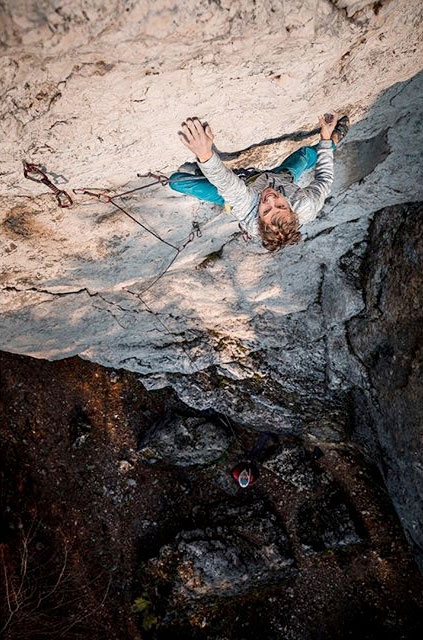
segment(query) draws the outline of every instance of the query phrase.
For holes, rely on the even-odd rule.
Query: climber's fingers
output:
[[[196,117],[194,118],[188,118],[181,124],[181,129],[178,133],[180,139],[183,144],[195,154],[200,162],[204,162],[211,158],[213,146],[213,134],[207,122],[203,123]]]
[[[183,124],[183,130],[189,132],[190,136],[195,139],[200,137],[205,134],[199,119],[188,118]]]
[[[178,135],[181,141],[186,147],[190,148],[190,142],[187,137],[183,131],[178,131]]]
[[[206,136],[212,140],[213,140],[214,136],[214,135],[212,132],[210,125],[206,122],[204,123],[203,124],[204,129]]]
[[[189,118],[188,121],[196,131],[198,135],[202,136],[204,133],[204,129],[203,125],[200,120],[196,117],[192,117],[194,118]]]
[[[321,137],[324,139],[330,139],[337,122],[338,116],[338,112],[327,113],[319,116],[318,120],[321,131]]]
[[[192,142],[193,140],[196,136],[196,131],[192,126],[188,121],[183,122],[181,126],[181,133],[184,135],[188,142]]]
[[[214,137],[209,126],[207,123],[202,123],[199,118],[196,117],[186,118],[186,121],[182,123],[182,131],[188,140],[190,141],[194,139],[197,140],[203,140],[205,136],[212,138]]]

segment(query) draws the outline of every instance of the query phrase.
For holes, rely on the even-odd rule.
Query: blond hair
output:
[[[258,222],[259,232],[262,242],[263,247],[272,252],[278,250],[287,245],[298,243],[301,238],[301,234],[299,230],[299,224],[298,217],[290,208],[279,221],[276,227],[265,224],[260,217]]]

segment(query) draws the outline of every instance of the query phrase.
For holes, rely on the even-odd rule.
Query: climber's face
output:
[[[291,210],[287,199],[271,187],[268,187],[262,191],[259,204],[259,216],[264,224],[270,227],[278,228],[279,224],[284,220],[287,215]]]

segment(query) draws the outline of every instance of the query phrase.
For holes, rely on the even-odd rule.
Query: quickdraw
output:
[[[95,198],[101,202],[111,204],[118,209],[138,225],[161,242],[171,248],[176,252],[167,266],[152,283],[137,295],[142,301],[141,296],[155,285],[165,274],[173,264],[179,255],[194,238],[203,236],[198,221],[192,221],[192,229],[187,239],[179,246],[174,245],[163,238],[156,232],[144,224],[117,202],[115,200],[139,191],[159,184],[163,186],[167,185],[169,181],[168,177],[159,173],[148,172],[147,174],[141,174],[137,173],[137,177],[142,178],[152,178],[153,181],[136,188],[112,195],[108,189],[88,188],[81,188],[73,189],[73,193],[77,194],[86,195]],[[67,192],[59,189],[53,184],[45,173],[39,167],[34,164],[24,161],[24,175],[27,179],[44,184],[53,191],[57,199],[58,205],[62,208],[69,208],[73,205],[73,201]]]
[[[73,204],[73,200],[66,191],[58,189],[41,169],[34,164],[23,161],[24,171],[24,175],[27,179],[44,184],[46,186],[53,191],[56,197],[59,207],[64,208],[70,208]]]

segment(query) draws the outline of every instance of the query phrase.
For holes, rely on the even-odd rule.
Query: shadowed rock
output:
[[[188,603],[200,598],[223,598],[253,591],[260,587],[268,586],[296,575],[295,562],[283,526],[274,513],[263,503],[257,502],[246,506],[232,505],[222,505],[208,514],[208,528],[180,532],[177,536],[174,544],[163,547],[158,557],[149,561],[146,567],[146,579],[153,577],[171,589],[171,598],[174,603],[180,601]]]
[[[377,213],[369,231],[369,243],[361,269],[366,305],[362,313],[349,322],[348,332],[352,347],[368,372],[369,388],[355,389],[355,405],[354,436],[363,443],[379,466],[408,536],[415,548],[421,567],[423,567],[422,437],[423,377],[423,203],[410,203],[384,209]]]
[[[142,460],[151,463],[162,461],[183,467],[193,465],[209,464],[219,458],[229,446],[230,438],[222,426],[216,424],[197,417],[190,417],[172,416],[163,423],[155,427],[144,436],[139,446],[139,455]]]

